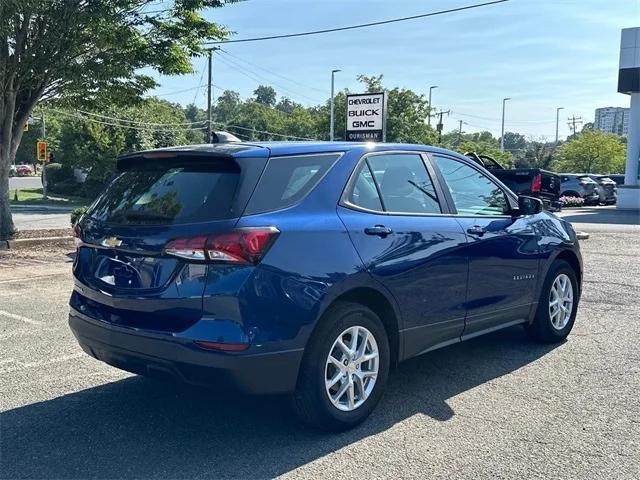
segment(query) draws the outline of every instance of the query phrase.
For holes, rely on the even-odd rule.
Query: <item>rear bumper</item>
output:
[[[264,353],[225,353],[202,350],[191,341],[183,338],[179,339],[170,334],[160,334],[115,326],[105,322],[93,319],[72,308],[69,315],[70,328],[84,351],[95,358],[115,367],[138,374],[171,379],[190,384],[221,389],[227,388],[236,389],[252,394],[279,394],[292,392],[295,388],[300,363],[302,359],[303,349],[299,349]]]

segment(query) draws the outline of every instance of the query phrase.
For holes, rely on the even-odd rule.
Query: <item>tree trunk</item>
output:
[[[15,107],[16,98],[15,91],[7,90],[4,94],[0,104],[0,238],[8,238],[16,233],[10,208],[9,175],[9,171],[13,156],[12,142],[13,138]]]
[[[8,154],[5,159],[4,153],[9,151],[1,148],[2,154],[0,154],[0,191],[2,195],[0,197],[0,239],[8,238],[15,234],[16,230],[14,225],[10,208],[9,177],[9,170],[10,160]]]

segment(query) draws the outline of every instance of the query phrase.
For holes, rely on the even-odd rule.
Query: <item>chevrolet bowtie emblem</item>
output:
[[[110,248],[114,248],[118,247],[122,245],[122,240],[121,240],[116,237],[107,237],[109,238],[105,238],[102,242],[102,246],[108,247]]]

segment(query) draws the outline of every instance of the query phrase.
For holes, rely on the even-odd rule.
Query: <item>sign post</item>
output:
[[[353,94],[347,95],[346,126],[346,141],[367,141],[382,142],[386,141],[386,93]]]

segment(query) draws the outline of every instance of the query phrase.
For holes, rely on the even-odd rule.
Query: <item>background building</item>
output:
[[[628,132],[629,118],[630,109],[621,107],[606,107],[604,108],[599,108],[595,110],[595,117],[594,128],[607,133],[611,133],[623,136],[627,136]]]

